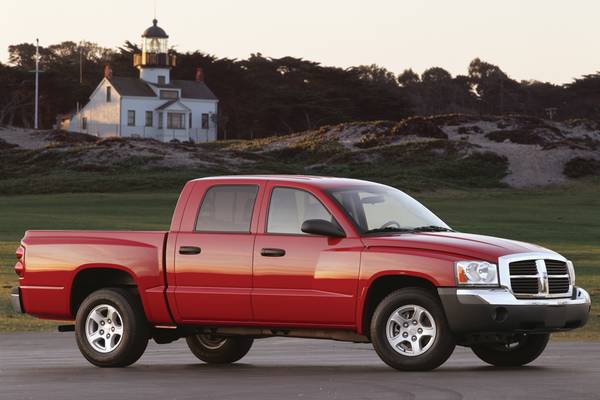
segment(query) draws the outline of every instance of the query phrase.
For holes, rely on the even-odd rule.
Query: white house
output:
[[[158,27],[156,18],[151,26],[142,34],[142,54],[134,54],[134,64],[139,70],[140,78],[120,77],[113,76],[110,67],[105,68],[105,77],[90,96],[90,101],[70,119],[68,131],[82,132],[102,137],[114,136],[151,138],[166,142],[174,140],[200,142],[215,141],[217,137],[217,114],[218,100],[204,82],[201,68],[196,71],[196,80],[170,80],[170,70],[175,66],[175,56],[168,54],[168,36],[162,28]]]

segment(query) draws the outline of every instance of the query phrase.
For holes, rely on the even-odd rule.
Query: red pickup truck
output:
[[[169,232],[53,231],[27,231],[17,251],[19,286],[11,292],[14,310],[49,319],[75,321],[74,325],[61,325],[61,330],[74,330],[80,351],[91,363],[103,367],[128,366],[140,358],[150,338],[161,344],[184,338],[197,358],[210,363],[232,363],[244,357],[255,339],[276,336],[318,338],[371,343],[384,363],[401,370],[426,370],[438,367],[448,359],[456,345],[469,346],[481,360],[497,366],[516,366],[531,362],[543,352],[551,332],[573,329],[585,325],[590,309],[590,296],[576,285],[573,264],[555,252],[533,244],[456,232],[414,199],[394,188],[360,180],[301,176],[242,176],[199,179],[188,182],[180,195]]]

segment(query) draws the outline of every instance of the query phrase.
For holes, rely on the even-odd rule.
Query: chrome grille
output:
[[[525,260],[523,261],[519,261],[513,262],[509,264],[510,271],[510,275],[530,275],[534,276],[537,275],[537,266],[535,260]]]
[[[564,297],[569,295],[572,289],[568,266],[566,262],[561,260],[547,259],[528,259],[524,260],[509,261],[508,265],[510,285],[512,291],[516,297],[524,297],[528,298],[535,297]]]
[[[570,279],[567,277],[564,278],[560,277],[555,277],[549,276],[548,281],[549,279],[549,293],[551,294],[568,293],[570,285]]]
[[[514,294],[529,294],[533,295],[539,293],[539,283],[538,285],[539,279],[536,277],[519,277],[515,278],[511,278],[511,286]]]
[[[549,276],[550,275],[568,275],[568,268],[565,262],[554,260],[545,260],[546,268]]]

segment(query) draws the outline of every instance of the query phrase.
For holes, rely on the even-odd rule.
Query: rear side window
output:
[[[258,191],[258,187],[253,185],[244,185],[224,186],[214,186],[207,190],[201,205],[196,224],[196,231],[205,232],[234,232],[246,233],[250,232],[250,228],[254,206]]]
[[[332,222],[335,222],[332,216],[316,197],[306,191],[289,188],[278,187],[273,189],[269,206],[269,211],[267,225],[267,233],[290,234],[305,234],[301,231],[301,227],[304,221],[312,219],[321,219]]]

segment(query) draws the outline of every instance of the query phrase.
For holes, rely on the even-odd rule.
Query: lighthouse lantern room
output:
[[[146,29],[142,35],[142,54],[134,54],[134,66],[140,70],[140,79],[152,83],[160,85],[163,84],[169,85],[170,81],[170,69],[175,66],[175,56],[169,54],[168,47],[168,36],[164,30],[157,25],[158,21],[154,18],[152,26]]]

